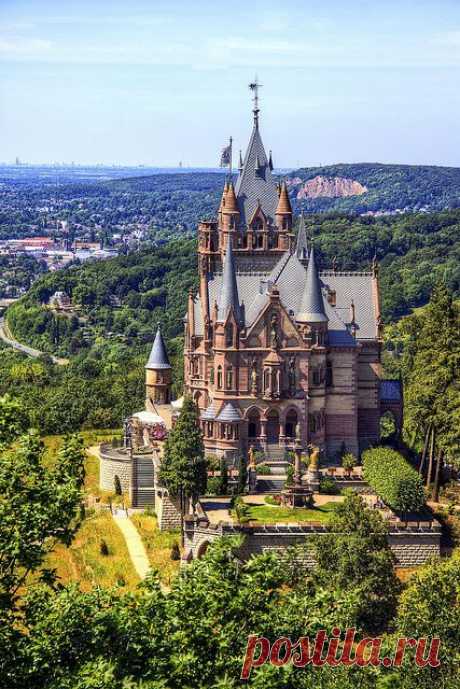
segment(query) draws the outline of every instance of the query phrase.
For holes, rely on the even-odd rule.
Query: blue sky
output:
[[[0,0],[0,161],[11,161],[17,156],[30,162],[65,161],[160,165],[214,166],[229,135],[233,135],[236,148],[245,148],[251,130],[251,102],[247,85],[257,72],[261,83],[261,129],[266,148],[272,148],[276,167],[364,161],[460,165],[460,0],[299,0],[282,3],[278,0],[215,1],[111,0]]]

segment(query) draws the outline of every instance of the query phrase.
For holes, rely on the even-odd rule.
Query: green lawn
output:
[[[280,507],[268,505],[248,505],[249,509],[249,519],[260,523],[305,522],[316,522],[327,523],[336,507],[340,503],[334,502],[328,502],[321,506],[309,509]]]

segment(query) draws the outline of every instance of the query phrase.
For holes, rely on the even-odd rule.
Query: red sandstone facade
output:
[[[277,185],[273,179],[271,155],[267,158],[259,133],[258,114],[255,110],[253,134],[236,185],[226,182],[216,221],[200,223],[198,230],[198,266],[200,283],[198,296],[190,293],[185,328],[185,390],[192,395],[199,407],[206,451],[233,460],[253,446],[264,451],[272,459],[279,458],[293,442],[298,424],[303,445],[318,445],[329,462],[336,462],[341,448],[357,454],[368,445],[379,441],[379,423],[382,412],[387,408],[400,415],[401,401],[398,383],[393,386],[394,400],[381,400],[381,369],[380,358],[382,338],[377,264],[368,272],[340,273],[335,265],[319,273],[312,248],[308,245],[303,217],[296,237],[293,231],[293,215],[286,184]]]

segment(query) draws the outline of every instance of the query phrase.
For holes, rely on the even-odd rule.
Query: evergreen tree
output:
[[[180,415],[165,441],[164,455],[160,470],[160,478],[167,488],[171,496],[180,498],[181,515],[184,516],[187,499],[191,498],[194,503],[201,494],[205,493],[207,482],[207,471],[202,434],[199,426],[198,409],[191,397],[185,396]]]
[[[460,392],[458,384],[460,372],[460,320],[458,310],[453,303],[452,295],[441,282],[434,288],[429,305],[411,324],[412,335],[405,362],[405,392],[406,426],[422,441],[429,434],[436,439],[432,454],[437,466],[434,472],[436,478],[433,495],[437,499],[443,459],[455,464],[458,460],[460,445]]]
[[[238,466],[238,494],[241,494],[245,492],[247,483],[247,466],[246,459],[242,456],[240,456]]]

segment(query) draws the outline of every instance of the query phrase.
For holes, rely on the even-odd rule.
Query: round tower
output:
[[[165,345],[160,329],[158,328],[148,361],[145,367],[146,371],[146,409],[149,411],[154,411],[155,405],[165,405],[170,403],[171,399],[171,377],[172,371]]]

